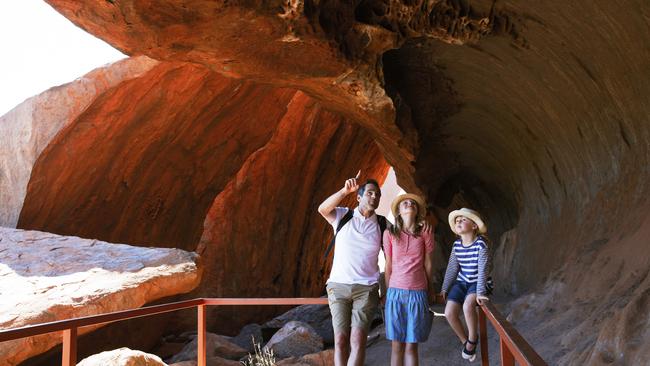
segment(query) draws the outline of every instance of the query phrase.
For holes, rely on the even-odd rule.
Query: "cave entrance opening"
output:
[[[392,201],[399,195],[406,192],[397,183],[396,175],[394,169],[391,167],[388,172],[381,189],[382,195],[379,206],[376,211],[376,213],[384,216],[392,223],[395,221],[390,209]],[[383,251],[379,252],[378,261],[380,272],[384,272],[385,268],[385,259]]]

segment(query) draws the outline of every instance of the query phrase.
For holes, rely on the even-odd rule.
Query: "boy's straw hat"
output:
[[[487,228],[485,224],[481,218],[479,213],[477,211],[466,208],[461,208],[461,209],[450,212],[448,219],[450,227],[453,232],[458,235],[455,230],[454,225],[455,227],[455,219],[459,216],[463,216],[473,221],[478,227],[478,232],[482,234],[487,233]]]
[[[396,197],[393,201],[391,205],[391,211],[394,218],[397,218],[399,214],[399,210],[398,207],[401,201],[407,199],[411,199],[415,201],[418,207],[418,211],[417,215],[416,222],[420,222],[423,221],[426,215],[426,206],[424,198],[418,195],[412,194],[403,194]]]

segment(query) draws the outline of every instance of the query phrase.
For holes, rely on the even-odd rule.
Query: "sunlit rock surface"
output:
[[[103,93],[123,81],[137,78],[159,62],[146,57],[136,57],[119,61],[109,66],[99,68],[67,84],[55,87],[25,101],[0,118],[0,189],[0,226],[9,227],[16,227],[25,196],[32,169],[43,150],[48,146],[56,134],[70,124],[74,118]]]
[[[0,329],[14,328],[34,324],[136,308],[157,299],[188,292],[198,285],[200,277],[196,254],[178,249],[156,248],[144,248],[80,238],[63,236],[42,232],[0,228],[0,319]],[[33,337],[0,343],[0,365],[15,365],[27,358],[45,351],[62,341],[60,331]],[[97,327],[80,328],[80,335]]]
[[[79,366],[167,366],[160,358],[155,355],[149,354],[141,351],[133,350],[126,348],[121,348],[111,351],[106,351],[86,358],[77,364]]]

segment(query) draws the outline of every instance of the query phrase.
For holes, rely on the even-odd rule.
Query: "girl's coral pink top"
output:
[[[433,251],[434,245],[431,234],[423,233],[417,236],[411,235],[402,231],[398,239],[396,238],[386,230],[383,237],[383,246],[385,254],[391,259],[392,271],[388,286],[394,288],[410,290],[427,290],[427,280],[424,265],[425,255]]]

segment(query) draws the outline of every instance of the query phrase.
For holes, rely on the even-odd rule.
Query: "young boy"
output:
[[[489,259],[489,253],[485,237],[481,235],[487,233],[487,228],[478,212],[464,207],[449,214],[449,224],[451,229],[458,237],[453,245],[442,288],[442,294],[447,303],[445,309],[445,317],[463,345],[461,356],[471,362],[476,358],[476,349],[478,341],[478,318],[476,310],[476,303],[480,304],[488,300],[486,284]],[[459,318],[461,306],[467,323],[467,334]]]

